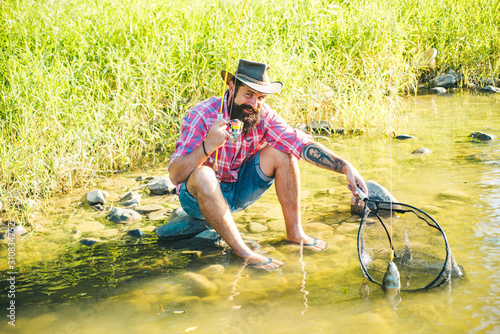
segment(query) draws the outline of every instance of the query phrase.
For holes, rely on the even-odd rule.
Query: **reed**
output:
[[[219,71],[226,66],[229,44],[243,0],[199,0],[192,4],[182,0],[157,1],[120,0],[16,1],[0,1],[0,118],[1,134],[0,157],[0,198],[8,215],[14,214],[16,206],[26,211],[30,199],[43,203],[55,194],[85,184],[102,171],[114,171],[164,159],[161,153],[172,149],[179,132],[180,121],[188,108],[203,99],[220,94],[222,87]],[[284,81],[286,89],[278,95],[269,97],[270,103],[291,124],[322,119],[347,129],[364,128],[372,135],[386,134],[402,109],[401,94],[415,85],[427,72],[411,65],[415,55],[432,46],[439,50],[435,75],[452,68],[465,75],[465,80],[498,77],[500,70],[500,3],[482,0],[443,2],[431,0],[346,1],[335,3],[329,1],[251,0],[244,14],[231,62],[233,71],[239,57],[272,64],[271,79]]]

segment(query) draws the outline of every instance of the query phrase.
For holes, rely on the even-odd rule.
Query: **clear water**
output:
[[[405,141],[359,137],[333,137],[328,144],[333,150],[353,163],[367,180],[374,180],[389,189],[400,202],[411,204],[431,214],[445,231],[457,262],[465,269],[466,278],[426,292],[402,293],[400,303],[393,307],[388,304],[380,288],[364,279],[359,264],[356,247],[358,223],[350,214],[350,196],[343,176],[318,169],[301,161],[303,225],[307,233],[329,241],[330,248],[323,253],[301,252],[299,247],[283,243],[283,220],[272,189],[258,203],[234,217],[246,239],[259,241],[262,252],[287,262],[282,270],[269,273],[245,268],[240,261],[228,252],[218,250],[197,252],[170,249],[157,241],[150,231],[140,241],[125,235],[126,229],[158,225],[162,222],[142,221],[131,226],[117,227],[105,221],[102,214],[76,206],[84,190],[76,191],[67,198],[59,200],[50,211],[35,217],[39,232],[17,245],[18,274],[16,285],[16,327],[8,326],[6,284],[2,282],[0,329],[10,332],[33,333],[310,333],[380,332],[389,333],[496,333],[500,332],[499,222],[500,218],[500,139],[484,144],[466,137],[473,131],[483,131],[500,137],[500,97],[460,93],[452,96],[425,96],[407,100],[407,107],[400,122],[394,125],[395,132],[413,135],[416,139]],[[165,165],[145,170],[104,179],[88,187],[109,190],[114,199],[137,185],[137,175],[165,175]],[[79,244],[70,231],[84,227],[83,237],[98,237],[109,242],[88,247]],[[198,290],[188,283],[185,272],[202,273],[211,282],[205,290]],[[179,203],[161,197],[145,200],[175,209]],[[264,224],[268,230],[258,233],[249,233],[250,223]],[[434,153],[425,155],[411,155],[412,150],[428,147]],[[1,261],[0,265],[6,278],[6,261]],[[1,258],[6,260],[7,250],[2,246]],[[211,274],[202,270],[208,267],[215,269]]]

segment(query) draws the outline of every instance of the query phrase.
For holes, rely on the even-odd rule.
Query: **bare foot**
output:
[[[253,267],[253,268],[265,270],[273,270],[278,269],[284,266],[284,265],[285,264],[280,261],[270,258],[262,256],[256,253],[255,253],[250,256],[245,258],[244,258],[247,264]]]
[[[301,244],[301,241],[303,242],[303,247],[310,250],[317,252],[323,251],[327,249],[328,247],[328,243],[320,239],[312,237],[306,236],[301,240],[299,238],[298,240],[285,239],[289,242],[294,243]]]

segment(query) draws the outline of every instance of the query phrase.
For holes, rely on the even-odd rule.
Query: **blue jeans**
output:
[[[266,176],[262,171],[260,167],[260,150],[250,158],[242,167],[238,175],[238,180],[235,182],[220,182],[220,187],[225,200],[231,212],[237,212],[242,210],[257,201],[274,182],[274,178]],[[204,219],[198,204],[198,200],[189,193],[186,187],[186,182],[184,182],[181,187],[179,198],[182,207],[187,214],[198,219]]]

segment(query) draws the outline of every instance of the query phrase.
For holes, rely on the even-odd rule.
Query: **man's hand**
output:
[[[220,119],[213,124],[209,131],[205,140],[205,147],[209,155],[214,151],[223,145],[226,141],[229,135],[227,128],[227,121],[223,119]]]
[[[359,193],[358,192],[358,187],[366,194],[368,194],[368,190],[364,180],[357,170],[351,165],[352,164],[347,163],[344,168],[344,173],[346,177],[348,183],[348,187],[351,191],[355,197],[360,197]]]

